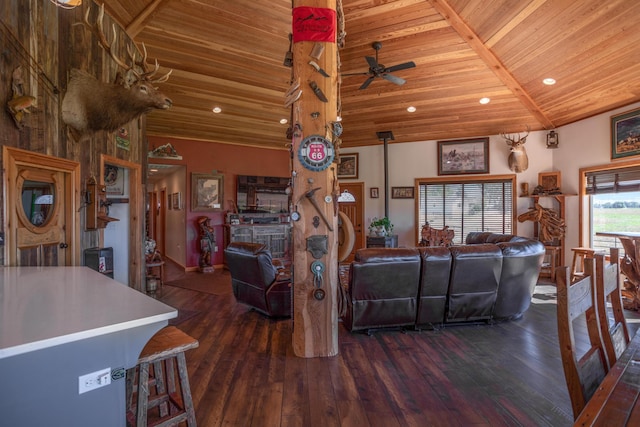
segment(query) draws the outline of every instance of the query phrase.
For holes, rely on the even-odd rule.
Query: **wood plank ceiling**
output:
[[[463,138],[523,131],[528,125],[532,130],[551,129],[640,100],[640,2],[634,0],[357,0],[342,0],[346,31],[345,46],[340,52],[342,74],[367,72],[366,56],[376,56],[371,43],[382,42],[378,60],[387,66],[413,60],[417,67],[392,73],[408,81],[402,87],[378,78],[367,89],[359,90],[367,75],[343,76],[341,88],[343,127],[343,148],[377,144],[376,131],[393,130],[396,142]],[[291,0],[111,0],[105,3],[106,12],[122,25],[137,44],[145,43],[150,58],[157,58],[162,70],[173,69],[171,77],[161,88],[175,103],[169,111],[154,111],[147,116],[148,134],[152,135],[285,149],[287,124],[279,124],[280,119],[289,118],[290,110],[283,108],[284,96],[291,80],[291,69],[283,66],[291,24]],[[546,77],[554,78],[558,83],[548,87],[541,82]],[[490,104],[480,105],[479,98],[490,97]],[[222,107],[222,114],[212,114],[213,106]],[[407,113],[408,106],[416,106],[416,113]]]

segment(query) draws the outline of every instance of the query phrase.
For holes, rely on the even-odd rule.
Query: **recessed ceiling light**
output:
[[[217,114],[221,112],[223,110],[219,107],[217,106],[213,108],[212,111]]]
[[[407,106],[407,111],[411,113],[415,112],[416,111],[416,107],[414,106],[409,106],[408,108]]]
[[[556,82],[556,80],[552,78],[547,78],[543,79],[543,84],[548,85],[554,85]]]
[[[490,102],[490,98],[486,97],[484,97],[479,100],[479,102],[482,104],[488,104]]]
[[[280,119],[280,124],[287,124],[288,122],[289,121],[285,118],[281,118],[283,119]]]
[[[151,168],[150,171],[153,172],[158,172],[159,170],[155,168]]]

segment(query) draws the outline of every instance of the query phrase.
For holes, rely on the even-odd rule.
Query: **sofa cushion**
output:
[[[394,248],[372,248],[358,250],[350,267],[350,274],[345,325],[350,331],[397,326],[411,325],[415,323],[421,260],[417,249]]]
[[[448,294],[449,299],[446,321],[450,322],[484,320],[491,318],[496,298],[502,267],[502,252],[496,244],[476,244],[470,245],[454,246],[450,248],[453,262]]]
[[[439,324],[444,322],[448,287],[450,278],[452,259],[450,250],[446,247],[422,247],[419,250],[422,261],[416,321],[416,325]]]

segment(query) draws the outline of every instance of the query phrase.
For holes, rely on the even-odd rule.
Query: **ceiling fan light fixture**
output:
[[[415,112],[416,111],[416,107],[414,106],[409,106],[408,108],[407,106],[407,111],[411,113]]]
[[[479,103],[484,105],[490,103],[490,98],[486,97],[484,97],[479,100]]]
[[[61,8],[66,9],[72,9],[82,4],[82,0],[50,0],[52,3]]]
[[[552,78],[548,77],[549,78],[545,78],[542,80],[543,84],[548,85],[554,85],[556,82],[556,80]]]

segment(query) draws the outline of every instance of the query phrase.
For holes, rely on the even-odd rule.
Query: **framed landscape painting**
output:
[[[338,178],[353,179],[358,179],[358,153],[346,153],[340,155],[340,161],[338,165],[337,172]]]
[[[617,115],[611,117],[612,148],[611,155],[611,159],[616,159],[631,156],[635,156],[640,154],[640,108]]]
[[[489,173],[489,137],[462,140],[446,141],[438,141],[438,175],[482,174],[483,173]]]

